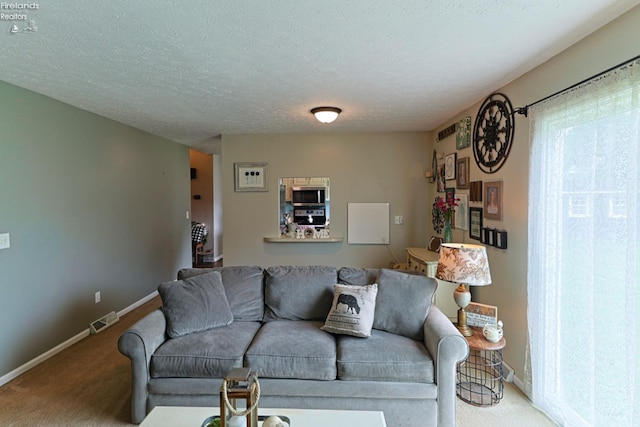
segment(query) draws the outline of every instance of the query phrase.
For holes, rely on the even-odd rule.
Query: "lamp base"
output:
[[[466,324],[464,325],[456,325],[456,326],[459,331],[463,336],[468,337],[473,336],[474,334],[473,330],[467,325]]]
[[[467,325],[467,314],[465,309],[471,300],[471,295],[468,289],[464,284],[460,284],[454,291],[454,299],[459,308],[457,315],[457,319],[458,321],[456,326],[463,336],[468,337],[473,336],[473,332],[471,328]]]

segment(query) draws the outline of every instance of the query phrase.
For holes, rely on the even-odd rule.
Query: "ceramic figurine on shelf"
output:
[[[287,224],[287,235],[289,238],[293,238],[296,237],[297,227],[297,223],[293,222]]]
[[[496,325],[490,324],[486,324],[483,329],[483,334],[487,340],[491,342],[496,343],[502,339],[503,335],[503,322],[499,320]]]

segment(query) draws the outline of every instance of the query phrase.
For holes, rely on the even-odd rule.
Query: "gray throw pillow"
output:
[[[379,272],[379,268],[369,268],[347,267],[341,267],[338,272],[338,283],[352,285],[367,285],[375,283]]]
[[[400,335],[419,341],[424,340],[424,332],[423,327],[430,308],[437,284],[435,279],[420,275],[411,274],[397,270],[381,269],[377,278],[378,290],[373,327],[375,329],[382,330]]]
[[[338,334],[350,335],[358,337],[370,337],[374,318],[376,297],[378,288],[376,284],[361,286],[354,286],[339,284],[334,285],[334,300],[324,325],[320,328],[327,332]]]
[[[172,338],[217,327],[229,325],[233,322],[233,318],[222,283],[221,274],[217,271],[195,276],[186,279],[163,283],[159,285],[158,290],[163,303],[163,309],[167,322],[167,334]]]
[[[270,266],[265,271],[265,310],[264,321],[283,320],[310,320],[325,321],[333,298],[333,285],[337,283],[337,271],[335,267],[325,266]]]

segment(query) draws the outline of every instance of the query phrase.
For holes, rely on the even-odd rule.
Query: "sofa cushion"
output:
[[[243,356],[261,325],[259,322],[235,322],[227,326],[182,336],[165,341],[153,354],[150,363],[150,374],[153,378],[164,377],[187,378],[223,378],[233,367],[241,367],[243,363]]]
[[[273,266],[265,269],[265,321],[278,320],[310,320],[325,321],[333,299],[333,286],[337,281],[337,272],[334,267],[324,266]]]
[[[338,379],[347,380],[410,382],[434,383],[434,363],[430,355],[422,343],[408,338],[383,331],[373,330],[371,336],[365,340],[349,336],[342,335],[337,338],[338,346]]]
[[[172,338],[191,333],[227,325],[234,321],[222,283],[222,278],[219,272],[214,271],[205,274],[192,277],[187,279],[163,283],[159,285],[158,290],[162,300],[164,313],[167,320],[167,334]]]
[[[338,271],[338,283],[352,285],[367,285],[376,283],[378,272],[379,274],[379,269],[373,268],[341,267]]]
[[[375,304],[377,292],[377,284],[362,286],[356,286],[337,284],[334,287],[334,298],[331,308],[324,325],[320,328],[327,332],[338,334],[344,334],[359,337],[368,337],[370,336],[374,318]]]
[[[230,308],[235,321],[261,321],[264,313],[263,268],[258,266],[229,266],[227,267],[203,268],[186,268],[179,270],[177,279],[181,280],[198,275],[214,271],[219,271],[222,276],[222,281]]]
[[[314,321],[291,321],[283,320],[264,323],[245,355],[245,366],[249,367],[256,371],[259,377],[280,378],[290,378],[320,380],[336,380],[336,344],[334,336],[321,330],[322,322]]]
[[[378,290],[373,328],[401,335],[416,340],[422,341],[424,337],[424,323],[428,314],[437,285],[436,280],[422,275],[411,274],[397,270],[381,269],[377,278]]]

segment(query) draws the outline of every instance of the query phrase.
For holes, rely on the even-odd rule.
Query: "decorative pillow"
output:
[[[222,277],[222,282],[229,305],[235,321],[262,321],[264,312],[263,268],[258,266],[227,266],[225,267],[203,268],[184,268],[179,270],[177,276],[177,280],[183,280],[197,275],[204,274],[214,271],[219,271]]]
[[[367,285],[375,283],[379,272],[379,268],[368,268],[346,267],[341,267],[338,272],[338,283],[350,285]]]
[[[333,286],[337,281],[337,271],[335,267],[327,266],[270,266],[265,271],[264,286],[265,304],[264,321],[283,320],[313,320],[322,321],[326,319],[333,296]]]
[[[371,331],[374,320],[374,313],[376,305],[376,296],[378,291],[378,287],[376,283],[364,286],[356,286],[337,284],[334,285],[334,296],[332,306],[324,325],[320,328],[329,333],[350,335],[358,337],[370,337]]]
[[[217,271],[195,276],[186,279],[163,283],[159,285],[158,290],[163,303],[163,311],[167,320],[167,334],[172,338],[217,327],[229,325],[233,322],[233,318],[222,283],[221,274]]]
[[[376,301],[375,316],[373,328],[401,335],[419,341],[424,340],[424,323],[428,314],[437,285],[436,279],[391,269],[381,269],[378,276],[378,293]]]

